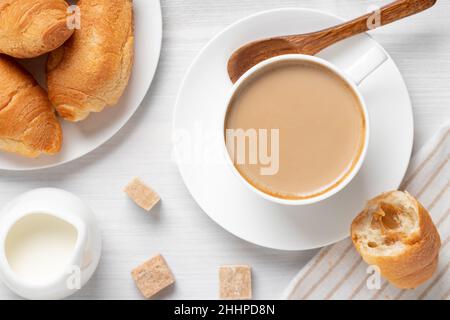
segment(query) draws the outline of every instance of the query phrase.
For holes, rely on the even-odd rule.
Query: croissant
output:
[[[133,47],[134,43],[133,8],[131,0],[79,0],[78,5],[81,16],[81,28],[76,30],[73,37],[66,42],[63,46],[50,54],[47,65],[47,78],[49,98],[61,117],[74,122],[83,120],[92,112],[100,112],[107,106],[115,105],[123,93],[128,83],[133,62],[134,51]]]
[[[441,243],[439,234],[427,210],[414,198],[408,192],[392,191],[381,195],[369,201],[364,211],[357,216],[353,222],[351,228],[352,241],[364,260],[369,264],[378,266],[383,276],[396,287],[403,289],[411,289],[416,287],[431,278],[437,267]]]
[[[9,57],[0,55],[0,150],[17,153],[29,157],[36,157],[43,153],[50,154],[55,154],[60,150],[62,142],[62,130],[45,92],[36,82],[33,77]]]
[[[73,33],[73,29],[68,27],[67,18],[69,15],[67,2],[63,0],[0,0],[0,52],[18,58],[29,58],[38,56],[51,51],[62,45]]]

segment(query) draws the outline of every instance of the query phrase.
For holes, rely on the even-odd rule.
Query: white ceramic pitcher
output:
[[[97,267],[101,253],[101,235],[94,214],[79,198],[72,194],[60,189],[45,188],[31,191],[19,196],[7,204],[0,212],[0,278],[13,292],[27,299],[62,299],[75,293],[90,279]],[[66,270],[62,270],[60,274],[52,275],[51,280],[36,284],[22,278],[11,269],[6,252],[6,240],[10,231],[19,220],[34,214],[43,214],[53,216],[73,226],[77,233],[75,245],[70,255]]]

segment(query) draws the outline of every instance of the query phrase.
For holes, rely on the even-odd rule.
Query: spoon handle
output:
[[[308,37],[308,42],[317,52],[339,41],[364,32],[369,31],[423,11],[433,6],[437,0],[398,0],[385,6],[376,11],[367,14],[342,24],[307,35]],[[287,36],[283,37],[291,42],[301,44],[304,48],[305,44],[305,41],[303,37]]]

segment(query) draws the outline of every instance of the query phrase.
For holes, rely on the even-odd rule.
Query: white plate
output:
[[[304,250],[324,246],[338,241],[348,236],[351,221],[363,206],[366,200],[384,191],[398,188],[409,163],[413,140],[413,121],[411,105],[407,89],[401,75],[394,62],[390,59],[364,82],[361,89],[368,106],[372,132],[366,161],[357,177],[342,191],[335,196],[316,205],[292,207],[274,204],[260,198],[244,186],[226,165],[207,161],[208,157],[194,156],[190,161],[178,160],[179,169],[187,187],[198,204],[211,218],[228,231],[243,239],[262,246],[284,250]],[[174,114],[175,145],[178,150],[188,150],[191,144],[197,147],[200,139],[207,153],[222,140],[208,140],[217,130],[214,126],[217,122],[218,110],[232,86],[226,71],[227,59],[234,50],[244,43],[261,38],[278,35],[308,32],[331,26],[343,20],[324,12],[302,9],[282,9],[259,13],[237,22],[218,35],[202,50],[189,69],[180,90]],[[329,48],[319,55],[344,69],[373,46],[379,45],[367,35],[360,35]]]
[[[37,159],[28,159],[12,154],[0,152],[0,170],[16,170],[21,171],[39,169],[59,165],[79,158],[96,149],[116,134],[126,123],[135,112],[144,98],[149,88],[156,70],[160,54],[162,35],[162,22],[161,9],[159,0],[134,0],[135,32],[135,61],[130,81],[126,90],[118,104],[97,114],[92,114],[84,121],[76,124],[63,121],[64,142],[61,152],[54,156],[42,156]],[[46,57],[38,58],[21,62],[36,78],[43,85],[45,63]]]

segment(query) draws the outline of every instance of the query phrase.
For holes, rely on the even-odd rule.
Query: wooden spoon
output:
[[[295,53],[300,54],[314,55],[329,46],[337,42],[350,37],[376,28],[420,12],[433,6],[437,0],[398,0],[381,8],[380,11],[370,13],[345,23],[319,31],[311,33],[270,38],[252,42],[241,47],[233,53],[228,62],[228,71],[230,79],[234,83],[248,70],[257,64],[269,58],[276,56]]]

